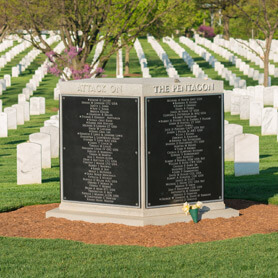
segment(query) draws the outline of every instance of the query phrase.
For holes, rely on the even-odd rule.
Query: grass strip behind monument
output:
[[[135,246],[118,246],[88,245],[83,243],[56,239],[44,239],[0,238],[0,277],[7,277],[92,277],[278,277],[278,267],[277,263],[278,257],[278,233],[264,235],[254,235],[246,237],[213,242],[200,243],[163,248],[150,248]]]

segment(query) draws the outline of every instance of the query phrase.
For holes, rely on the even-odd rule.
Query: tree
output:
[[[264,86],[268,86],[269,66],[269,57],[271,46],[272,41],[274,36],[277,32],[278,26],[278,2],[271,0],[250,0],[246,3],[237,2],[233,0],[233,2],[237,8],[241,11],[241,16],[245,18],[247,22],[259,32],[263,37],[265,41],[263,44],[257,41],[262,51],[263,55],[254,49],[250,48],[249,44],[244,44],[253,52],[263,61],[264,65]]]
[[[143,30],[142,35],[149,33],[153,35],[157,38],[161,38],[165,36],[169,36],[176,32],[182,32],[187,34],[193,30],[194,28],[197,29],[203,21],[203,19],[207,17],[207,14],[197,8],[195,0],[187,1],[182,1],[170,0],[166,2],[162,1],[158,1],[157,7],[150,13],[149,17],[150,19],[157,15],[164,15],[158,17],[153,23]],[[125,46],[125,75],[129,75],[129,53],[133,46],[133,40]]]
[[[239,0],[197,0],[197,4],[198,4],[200,8],[208,10],[212,13],[219,10],[223,21],[223,35],[224,39],[229,39],[230,36],[229,31],[229,23],[231,18],[236,18],[237,16],[235,8],[235,3],[239,3]]]
[[[68,67],[71,71],[76,73],[76,77],[81,78],[83,73],[87,77],[90,69],[98,62],[99,67],[104,68],[109,58],[121,48],[125,46],[130,45],[139,34],[155,22],[172,8],[178,5],[182,0],[170,1],[169,5],[167,0],[109,0],[107,1],[95,0],[10,0],[9,5],[10,9],[9,14],[13,13],[13,21],[19,29],[24,29],[29,34],[31,43],[50,57],[57,67],[57,69],[63,73],[63,68]],[[62,54],[55,53],[50,45],[49,46],[42,35],[42,30],[56,30],[60,35],[64,43],[67,52]],[[87,58],[94,47],[100,40],[104,41],[103,51],[91,67],[87,64]],[[158,4],[163,2],[166,7],[164,11],[158,11]],[[64,78],[67,78],[64,73]]]
[[[4,39],[9,32],[10,31],[11,23],[10,23],[8,14],[7,9],[7,1],[4,0],[0,0],[0,42]]]

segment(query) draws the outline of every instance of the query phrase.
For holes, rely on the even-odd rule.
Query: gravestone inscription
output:
[[[135,97],[124,98],[102,97],[98,97],[62,96],[62,112],[64,116],[62,120],[63,168],[63,199],[86,202],[108,204],[113,204],[139,207],[140,203],[140,199],[139,194],[140,190],[139,155],[140,148],[138,116],[139,110],[139,98]]]
[[[223,193],[222,189],[223,183],[222,175],[223,167],[222,137],[223,127],[223,96],[218,94],[208,95],[191,95],[179,97],[146,98],[147,116],[147,125],[146,140],[147,144],[146,157],[147,172],[146,181],[147,192],[146,201],[147,207],[180,204],[186,201],[191,202],[195,201],[218,200],[223,200]]]

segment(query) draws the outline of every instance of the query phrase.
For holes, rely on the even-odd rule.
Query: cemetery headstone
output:
[[[4,112],[7,113],[8,119],[8,130],[18,129],[17,128],[17,110],[15,108],[11,107],[6,107],[5,109],[4,107]]]
[[[44,122],[44,126],[54,126],[58,128],[59,128],[59,120],[47,120],[45,121]]]
[[[37,97],[31,97],[30,100],[30,115],[40,115],[40,99]]]
[[[224,146],[225,144],[225,161],[234,161],[234,146],[235,136],[239,135],[243,133],[243,128],[241,125],[233,124],[229,124],[225,125],[225,133],[224,137],[225,141]]]
[[[26,96],[23,94],[18,94],[18,103],[26,101]]]
[[[22,143],[18,145],[17,146],[17,184],[19,185],[30,184],[41,184],[42,177],[41,173],[42,165],[42,152],[41,150],[42,148],[40,144],[32,143]]]
[[[51,158],[57,158],[59,155],[59,128],[54,126],[45,126],[40,128],[40,132],[48,134],[52,137],[50,137],[51,153]]]
[[[50,135],[45,133],[34,133],[29,135],[29,140],[30,142],[40,144],[42,147],[41,152],[42,150],[42,168],[51,168],[51,158],[50,139]]]
[[[252,175],[259,174],[259,136],[251,134],[241,134],[236,136],[235,137],[235,157],[234,164],[235,176]]]
[[[244,95],[242,97],[241,95],[240,102],[240,118],[241,120],[245,120],[249,119],[250,115],[250,96]]]
[[[261,134],[264,135],[276,135],[277,133],[277,109],[273,108],[264,108],[262,111],[262,117]]]
[[[232,92],[231,97],[231,115],[239,115],[240,113],[240,102],[241,94],[234,92]]]
[[[17,118],[17,125],[24,125],[24,106],[23,106],[19,104],[15,104],[11,106],[16,109],[17,113],[16,112]]]
[[[29,121],[30,119],[30,106],[29,102],[25,101],[18,103],[24,107],[24,121]]]
[[[9,136],[8,135],[8,118],[6,113],[2,112],[0,112],[0,136],[1,138]]]
[[[11,86],[11,76],[9,74],[5,74],[4,77],[4,78],[6,82],[6,86],[9,87]]]
[[[261,102],[255,101],[251,101],[250,104],[250,111],[249,126],[261,126],[262,121],[262,117],[263,103]]]
[[[38,97],[39,101],[39,110],[40,114],[45,114],[45,98],[43,97]]]

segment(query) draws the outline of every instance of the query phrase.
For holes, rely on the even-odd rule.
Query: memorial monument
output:
[[[89,79],[61,83],[60,108],[60,141],[61,203],[59,207],[46,213],[46,217],[60,217],[72,220],[81,220],[97,223],[118,223],[139,226],[151,224],[160,225],[176,222],[191,221],[190,216],[185,216],[181,209],[184,202],[202,201],[204,206],[200,216],[203,218],[230,217],[239,215],[238,211],[225,208],[224,199],[224,161],[223,134],[224,122],[223,85],[222,81],[187,78],[157,78],[145,79],[138,78],[134,79]]]

